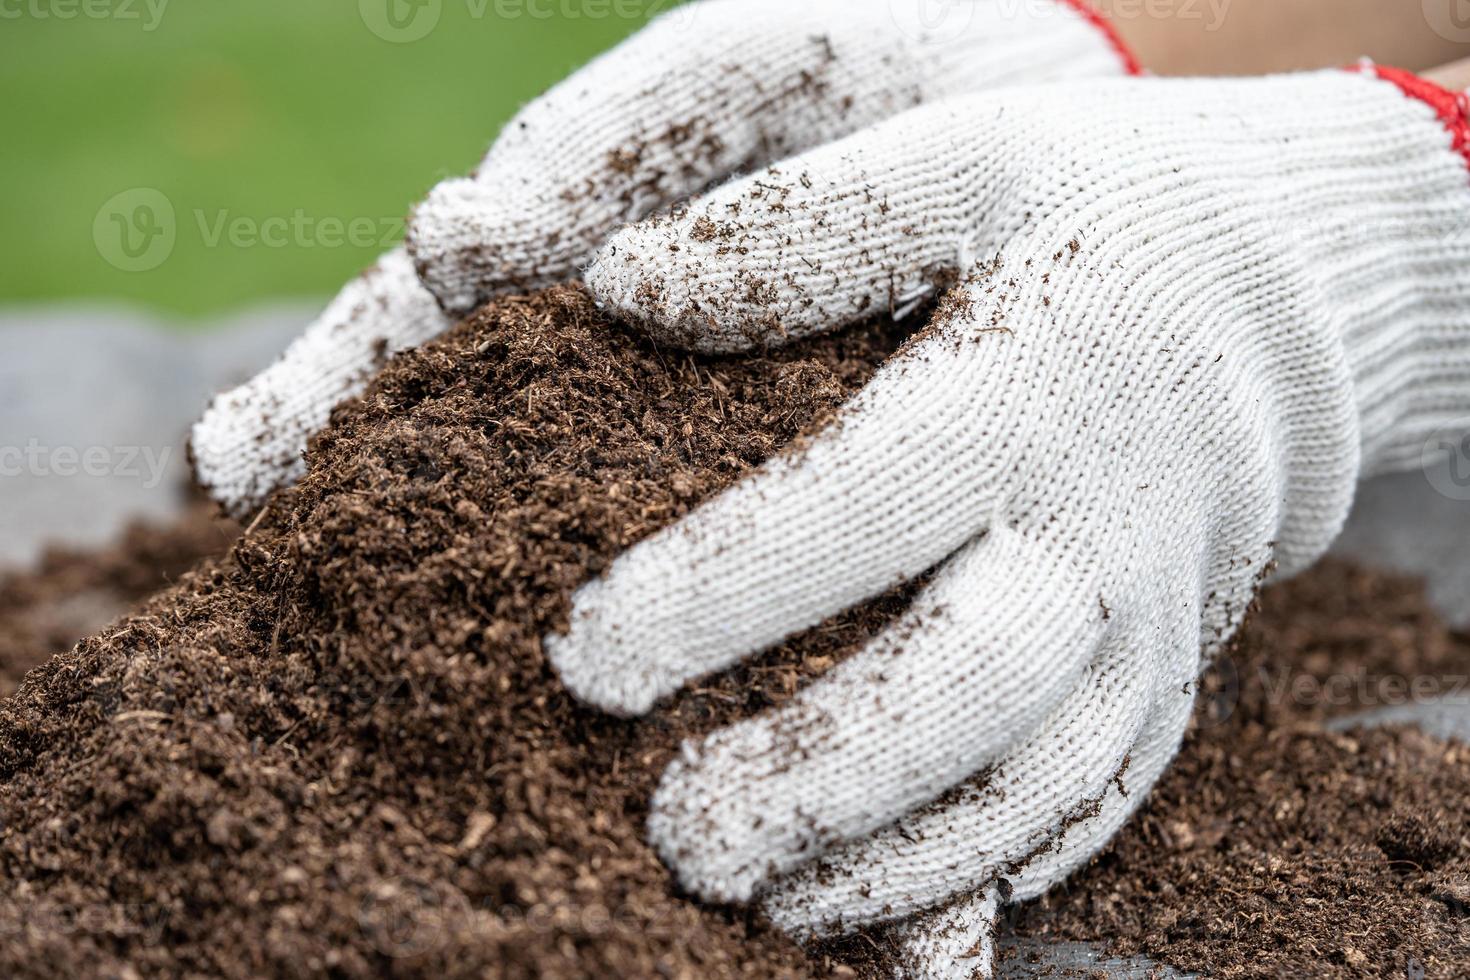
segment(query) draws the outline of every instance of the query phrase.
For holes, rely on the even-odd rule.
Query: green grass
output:
[[[0,20],[0,91],[4,91],[4,152],[0,154],[0,208],[7,232],[0,241],[0,303],[120,297],[189,318],[279,296],[327,294],[378,255],[383,234],[395,234],[408,207],[438,179],[471,169],[500,126],[525,102],[641,25],[644,13],[669,4],[655,0],[444,0],[437,28],[413,43],[390,43],[369,30],[355,0],[165,1],[153,30],[147,29],[161,0],[17,0]],[[165,261],[148,271],[124,271],[108,261],[93,234],[100,208],[117,194],[137,187],[159,190],[175,210],[176,242]],[[243,219],[247,228],[294,218],[311,232],[288,231],[283,245],[210,240],[220,221]],[[355,241],[322,242],[322,219],[359,220]],[[85,5],[138,19],[53,16]]]

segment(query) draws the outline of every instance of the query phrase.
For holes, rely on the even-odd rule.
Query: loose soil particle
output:
[[[642,724],[615,721],[571,703],[542,659],[540,637],[564,624],[572,590],[622,550],[750,470],[857,389],[900,339],[881,325],[765,358],[703,362],[653,348],[600,318],[582,292],[567,288],[491,306],[438,342],[397,359],[363,399],[342,409],[311,451],[309,477],[275,501],[228,557],[207,563],[129,618],[34,671],[0,713],[0,924],[0,976],[798,977],[852,974],[852,967],[807,954],[745,913],[704,909],[673,893],[670,876],[641,838],[646,799],[681,738],[777,703],[869,634],[900,605],[892,598],[854,612],[753,665],[687,695]]]
[[[900,338],[882,325],[751,361],[699,361],[651,348],[598,317],[580,291],[562,289],[492,305],[441,340],[398,359],[313,447],[307,481],[277,498],[245,539],[116,625],[34,671],[0,713],[0,977],[783,977],[888,975],[887,947],[877,934],[808,956],[743,912],[703,909],[679,896],[641,837],[646,798],[679,739],[780,702],[887,622],[903,603],[887,596],[681,698],[644,723],[613,722],[570,703],[543,662],[539,637],[564,623],[570,592],[625,547],[678,517],[819,420],[857,388]],[[1444,687],[1470,672],[1470,645],[1434,618],[1417,583],[1331,563],[1269,593],[1229,666],[1211,676],[1197,729],[1147,809],[1091,868],[1020,919],[1022,934],[1097,940],[1211,976],[1465,976],[1470,751],[1406,731],[1329,735],[1322,720],[1384,697],[1391,678],[1441,678]],[[29,608],[123,583],[142,593],[208,541],[186,525],[170,547],[131,542],[94,560],[56,556],[35,576],[7,578],[0,600],[0,638],[23,636]],[[8,679],[69,631],[59,628],[3,664]],[[1331,698],[1311,693],[1323,680],[1336,680]]]
[[[240,529],[230,522],[214,518],[214,508],[201,499],[192,501],[184,517],[168,525],[136,522],[112,546],[99,550],[56,547],[47,550],[34,568],[0,574],[0,698],[12,694],[27,670],[74,646],[80,639],[100,629],[187,572],[204,557],[224,552]]]
[[[1470,746],[1437,740],[1411,728],[1325,731],[1327,719],[1435,695],[1470,697],[1470,637],[1453,634],[1431,610],[1420,582],[1329,562],[1297,580],[1269,589],[1231,658],[1208,678],[1192,736],[1140,816],[1088,870],[1021,915],[1021,936],[1103,941],[1117,955],[1139,954],[1211,978],[1345,977],[1464,978],[1470,970]]]

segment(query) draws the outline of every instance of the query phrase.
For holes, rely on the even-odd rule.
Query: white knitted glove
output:
[[[569,635],[547,638],[549,656],[574,694],[619,715],[639,714],[687,681],[721,670],[898,583],[937,569],[901,621],[782,708],[689,745],[665,775],[648,824],[652,841],[691,891],[716,901],[760,899],[775,921],[797,932],[829,933],[930,908],[991,883],[1017,901],[1038,895],[1096,853],[1145,797],[1181,742],[1201,667],[1237,630],[1263,577],[1311,565],[1339,532],[1361,474],[1417,460],[1428,436],[1470,413],[1470,176],[1462,153],[1470,139],[1455,97],[1397,72],[1370,70],[1248,80],[1108,81],[1009,90],[920,108],[614,235],[587,276],[599,299],[667,341],[720,350],[814,334],[964,275],[927,328],[823,431],[672,528],[635,547],[577,595]],[[918,976],[964,976],[985,965],[983,922],[995,897],[982,892],[910,938]]]
[[[256,508],[270,491],[301,476],[303,449],[337,403],[362,391],[387,355],[425,341],[488,297],[573,279],[614,229],[738,172],[838,138],[928,100],[1019,82],[1119,74],[1133,67],[1111,33],[1076,0],[960,0],[932,30],[922,24],[928,0],[701,0],[664,17],[526,107],[505,129],[472,178],[446,181],[416,210],[407,247],[427,289],[415,279],[404,251],[394,251],[366,276],[350,284],[277,366],[215,401],[194,431],[192,443],[199,478],[226,507],[239,515]]]

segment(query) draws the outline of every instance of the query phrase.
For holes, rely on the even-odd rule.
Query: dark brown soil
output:
[[[563,289],[490,307],[442,340],[397,360],[363,400],[338,412],[334,428],[313,447],[309,478],[276,500],[227,559],[208,562],[138,613],[33,672],[0,713],[0,924],[0,976],[745,977],[851,975],[851,968],[807,955],[745,914],[702,909],[672,893],[669,875],[641,839],[645,800],[680,738],[775,703],[871,632],[898,600],[858,611],[752,666],[689,695],[643,724],[618,723],[572,704],[542,660],[540,637],[563,624],[571,591],[619,552],[764,460],[862,384],[899,338],[881,326],[767,358],[706,363],[654,350],[600,319],[579,290]]]
[[[1298,580],[1270,589],[1232,659],[1211,676],[1197,716],[1199,727],[1143,812],[1094,866],[1022,916],[1021,934],[1104,941],[1118,954],[1140,954],[1209,977],[1311,978],[1325,977],[1463,978],[1470,975],[1470,746],[1436,740],[1413,729],[1323,731],[1325,719],[1439,694],[1470,696],[1470,637],[1453,634],[1430,609],[1419,582],[1328,563]]]
[[[112,546],[99,550],[51,547],[33,568],[0,574],[0,698],[9,696],[27,671],[115,620],[195,566],[203,557],[224,553],[240,529],[231,522],[215,518],[213,506],[197,499],[179,521],[168,524],[135,523]]]
[[[490,307],[442,340],[396,360],[364,399],[339,411],[301,488],[278,496],[231,555],[207,562],[128,618],[34,671],[0,715],[0,977],[794,977],[888,974],[882,936],[856,940],[854,959],[802,952],[742,912],[702,909],[672,892],[669,876],[641,840],[646,798],[678,740],[780,701],[887,621],[902,599],[883,599],[679,700],[644,723],[613,722],[570,703],[541,659],[540,636],[563,623],[570,592],[628,544],[665,525],[778,449],[858,387],[899,337],[881,326],[756,360],[699,361],[651,349],[598,317],[580,292],[563,289]],[[1465,976],[1468,951],[1470,751],[1405,731],[1327,735],[1320,722],[1365,700],[1312,697],[1299,678],[1366,677],[1381,701],[1387,678],[1441,677],[1446,688],[1470,672],[1470,645],[1434,618],[1417,583],[1330,564],[1269,594],[1227,672],[1215,674],[1199,727],[1147,810],[1094,866],[1021,920],[1022,933],[1100,940],[1211,976]],[[0,605],[0,637],[17,635],[32,603],[122,580],[144,593],[185,560],[186,545],[59,559]],[[70,640],[59,629],[24,656]]]

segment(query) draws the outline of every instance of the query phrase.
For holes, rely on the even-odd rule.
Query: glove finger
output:
[[[1067,828],[1054,847],[1041,853],[1009,879],[1015,902],[1027,901],[1039,897],[1087,863],[1111,841],[1148,797],[1149,793],[1177,754],[1193,710],[1193,695],[1180,687],[1165,689],[1151,719],[1130,756],[1128,770],[1109,786],[1095,814]]]
[[[347,286],[276,363],[244,385],[216,397],[192,431],[190,445],[198,482],[230,513],[238,518],[258,509],[272,491],[295,482],[306,471],[303,456],[310,438],[325,426],[335,405],[360,393],[391,354],[422,343],[452,325],[418,281],[405,251],[397,248]]]
[[[766,912],[781,929],[800,936],[836,935],[875,921],[901,918],[940,905],[999,876],[1051,844],[1062,826],[1098,805],[1130,755],[1152,708],[1151,664],[1125,633],[1115,630],[1104,639],[1101,653],[1079,684],[1026,742],[991,769],[936,805],[919,810],[866,838],[841,846],[782,880],[764,900]]]
[[[620,555],[604,578],[586,584],[575,597],[567,635],[547,637],[546,651],[567,687],[579,698],[615,714],[638,715],[691,679],[711,674],[932,568],[984,530],[1000,507],[1023,442],[1005,434],[1005,420],[988,417],[1002,399],[988,387],[1007,374],[995,364],[1005,351],[957,350],[937,336],[890,361],[829,427],[671,527]],[[956,444],[988,431],[992,448],[983,453],[957,452]]]
[[[668,13],[528,106],[508,125],[472,178],[448,181],[431,194],[415,215],[408,241],[422,277],[447,310],[463,313],[500,291],[548,285],[579,274],[611,231],[733,174],[845,136],[924,101],[1026,78],[1119,74],[1122,66],[1097,27],[1070,6],[1043,2],[1006,10],[994,3],[969,0],[944,31],[928,30],[902,15],[913,0],[706,0]]]
[[[997,885],[991,885],[958,899],[937,910],[922,914],[898,927],[896,936],[903,950],[903,962],[897,974],[903,980],[988,980],[995,975],[997,922],[1002,899]],[[1009,880],[1008,900],[1032,900],[1072,873],[1106,845],[1148,796],[1143,790],[1124,792],[1122,778],[1111,784],[1106,808],[1096,817],[1077,825],[1075,843],[1043,853],[1022,875],[1017,884]],[[1182,712],[1176,703],[1158,716],[1141,737],[1135,753],[1140,762],[1136,781],[1139,787],[1152,786],[1177,750],[1179,732],[1188,719],[1188,698]]]
[[[1079,681],[1105,628],[1091,571],[1057,548],[1006,528],[965,549],[941,570],[901,620],[784,707],[713,734],[701,746],[690,742],[664,775],[647,824],[650,840],[689,891],[715,901],[748,901],[758,887],[844,841],[866,835],[939,796],[1006,754],[1023,734],[1034,730]]]
[[[839,137],[910,106],[923,97],[923,66],[883,4],[827,0],[796,4],[785,0],[709,0],[663,16],[529,105],[507,126],[473,177],[442,182],[414,212],[409,245],[424,281],[447,309],[464,312],[500,291],[545,286],[577,274],[612,230],[743,169]]]
[[[989,151],[1025,160],[1032,149],[1007,143],[1004,131],[993,126],[1003,105],[989,98],[969,98],[917,109],[849,138],[784,161],[766,171],[724,185],[684,209],[625,228],[610,238],[585,276],[600,303],[641,326],[660,342],[707,352],[727,352],[781,344],[887,311],[901,313],[937,291],[977,258],[992,256],[1021,229],[1021,215],[999,203],[1007,184],[986,162]],[[979,136],[993,129],[1000,140],[996,147]]]
[[[993,975],[995,960],[995,938],[999,899],[996,889],[992,886],[944,908],[919,917],[899,929],[898,938],[903,950],[904,962],[899,976],[904,980],[989,980]]]

